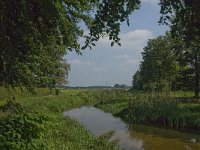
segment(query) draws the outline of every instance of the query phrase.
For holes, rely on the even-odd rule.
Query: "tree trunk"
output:
[[[198,56],[196,53],[195,60],[195,98],[198,98],[199,96],[199,73],[198,60]]]

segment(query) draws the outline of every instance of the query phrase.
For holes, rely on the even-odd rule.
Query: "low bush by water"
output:
[[[124,120],[128,122],[134,123],[138,123],[154,125],[160,126],[171,127],[179,129],[193,129],[197,130],[200,129],[200,105],[198,104],[193,104],[189,103],[185,104],[178,102],[172,97],[162,96],[153,96],[145,94],[140,94],[125,92],[121,92],[120,94],[118,93],[119,97],[116,96],[114,100],[113,99],[102,102],[99,98],[99,103],[95,106],[104,110],[104,111],[111,112],[115,115],[119,116]],[[117,92],[112,92],[115,93]]]

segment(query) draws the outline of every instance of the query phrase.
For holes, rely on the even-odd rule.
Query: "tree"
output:
[[[139,70],[137,71],[136,72],[133,76],[132,85],[132,90],[139,91],[145,90],[143,88],[143,84],[141,76],[141,71]]]
[[[176,90],[174,91],[178,90],[189,91],[187,90],[192,91],[194,89],[194,85],[193,80],[194,82],[194,76],[193,71],[190,66],[181,64],[179,62],[180,66],[178,72],[178,73],[175,79],[172,83],[172,90]]]
[[[114,88],[119,88],[120,84],[116,84],[115,83]]]
[[[166,36],[159,36],[158,38],[149,40],[147,45],[144,49],[144,52],[142,52],[143,60],[140,65],[140,69],[134,76],[134,78],[133,82],[134,84],[134,80],[140,85],[142,84],[144,89],[152,91],[163,92],[161,91],[166,91],[170,92],[171,90],[171,86],[172,82],[175,78],[177,73],[178,67],[176,60],[176,57],[174,53],[171,48],[172,42],[171,36],[167,32]]]
[[[29,90],[34,86],[40,85],[49,86],[60,82],[69,70],[69,66],[63,58],[67,51],[75,50],[79,54],[81,47],[78,41],[79,38],[85,38],[85,45],[83,48],[91,47],[98,40],[103,36],[107,34],[112,42],[112,46],[114,43],[119,43],[120,22],[127,20],[128,24],[128,17],[133,11],[139,7],[140,1],[136,0],[132,1],[128,0],[116,0],[112,1],[92,0],[16,0],[0,0],[0,42],[1,40],[0,49],[0,84],[14,87],[17,86],[26,86]],[[89,31],[89,35],[85,36],[83,30],[80,26],[80,22],[84,22]]]
[[[195,93],[195,97],[199,97],[200,67],[200,59],[199,61],[200,54],[200,50],[199,52],[200,46],[199,42],[200,40],[200,1],[198,0],[176,0],[178,1],[170,0],[161,0],[161,12],[162,16],[161,19],[161,23],[168,24],[170,24],[172,36],[180,41],[182,41],[177,43],[178,44],[183,44],[184,46],[177,45],[180,47],[184,47],[182,49],[178,49],[178,52],[183,54],[191,60],[190,64],[194,70],[194,74],[195,76],[194,81]]]

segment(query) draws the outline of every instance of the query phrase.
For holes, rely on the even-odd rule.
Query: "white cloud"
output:
[[[120,33],[119,36],[121,40],[120,43],[121,43],[121,47],[116,44],[112,47],[116,49],[135,48],[137,49],[143,47],[144,44],[148,39],[153,38],[153,33],[150,31],[146,29],[136,29],[138,30],[133,30],[126,33]],[[98,46],[100,46],[107,49],[111,49],[111,42],[113,41],[110,41],[108,36],[105,36],[99,40],[96,44],[97,46],[92,48],[94,49]],[[88,33],[88,31],[85,31],[86,36]]]
[[[89,61],[84,61],[77,59],[71,59],[73,60],[69,60],[69,63],[73,65],[81,65],[90,66],[94,66],[95,64]]]
[[[78,59],[72,59],[74,60],[69,60],[69,63],[75,65],[82,65],[82,62]]]
[[[159,0],[140,0],[144,3],[145,3],[158,4],[159,2]]]
[[[97,72],[106,72],[110,70],[106,67],[104,66],[95,66],[94,68],[93,66],[93,70]]]
[[[86,64],[84,65],[90,66],[94,66],[96,64],[89,61],[88,61],[84,63]]]
[[[111,42],[108,37],[104,37],[97,42],[95,47],[91,50],[87,49],[88,50],[83,51],[83,56],[79,56],[75,55],[69,56],[68,62],[71,64],[71,69],[70,73],[69,78],[70,85],[82,85],[86,86],[93,85],[105,85],[106,82],[109,85],[114,85],[115,83],[124,84],[130,85],[132,81],[132,76],[139,67],[139,61],[141,61],[141,52],[146,44],[149,38],[153,38],[153,33],[146,29],[140,29],[136,30],[133,30],[126,33],[121,33],[120,35],[122,47],[115,45],[111,48]]]
[[[116,56],[115,59],[119,61],[121,67],[122,66],[131,65],[135,65],[139,64],[139,60],[137,59],[132,58],[128,55],[127,54],[123,54],[123,55]]]
[[[130,59],[126,61],[123,63],[129,65],[134,65],[139,63],[139,60],[135,59]]]
[[[122,47],[125,48],[123,47],[128,48],[135,48],[133,47],[138,48],[143,47],[143,46],[146,42],[148,39],[153,38],[153,33],[151,31],[144,29],[140,29],[142,30],[136,30],[126,33],[120,35],[121,39]]]
[[[126,55],[128,54],[124,54],[122,55],[116,56],[115,59],[118,60],[123,60],[130,59],[130,56]]]
[[[136,30],[125,33],[120,35],[122,40],[127,41],[132,41],[130,42],[141,40],[148,38],[151,38],[152,36],[152,32],[148,30],[144,29],[139,29],[141,30]]]
[[[137,29],[139,30],[134,30],[126,33],[122,33],[118,36],[121,38],[120,44],[121,42],[121,47],[117,45],[113,46],[116,49],[131,49],[129,48],[141,49],[148,39],[153,38],[153,33],[150,31],[146,29]],[[105,37],[101,39],[100,40],[97,44],[98,45],[103,45],[105,49],[106,48],[109,48],[110,50],[110,44],[111,42],[108,37]]]

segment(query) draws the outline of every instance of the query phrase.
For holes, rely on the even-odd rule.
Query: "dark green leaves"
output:
[[[144,90],[160,92],[165,91],[170,91],[171,89],[171,83],[175,78],[178,70],[178,66],[176,61],[176,57],[172,48],[172,40],[170,34],[165,35],[167,36],[159,36],[158,38],[149,40],[147,45],[144,49],[144,50],[143,54],[142,52],[143,60],[140,65],[140,68],[133,77],[133,87],[138,90]]]
[[[86,41],[86,45],[89,45],[91,41],[92,42],[99,40],[100,38],[104,36],[105,32],[108,36],[109,34],[109,39],[112,41],[111,46],[113,46],[115,42],[116,44],[117,42],[119,46],[120,40],[119,36],[120,28],[120,22],[127,20],[127,24],[129,24],[128,20],[128,16],[136,9],[138,9],[140,2],[139,0],[130,1],[130,0],[120,0],[116,1],[103,1],[98,5],[94,20],[90,28],[90,33]]]
[[[119,36],[120,28],[120,23],[126,20],[128,21],[128,16],[136,9],[138,9],[140,2],[139,0],[117,0],[111,1],[103,0],[44,0],[16,0],[1,0],[0,5],[1,9],[0,14],[1,21],[0,30],[0,39],[1,43],[0,48],[0,85],[25,86],[30,89],[33,86],[54,86],[64,80],[69,70],[69,65],[64,61],[63,57],[67,51],[75,50],[79,55],[81,47],[78,39],[81,38],[85,39],[85,45],[82,49],[89,47],[95,46],[95,42],[97,41],[106,34],[108,35],[113,45],[116,43],[120,46],[120,40]],[[80,23],[84,23],[90,32],[88,36],[84,36],[84,30],[80,27]]]

